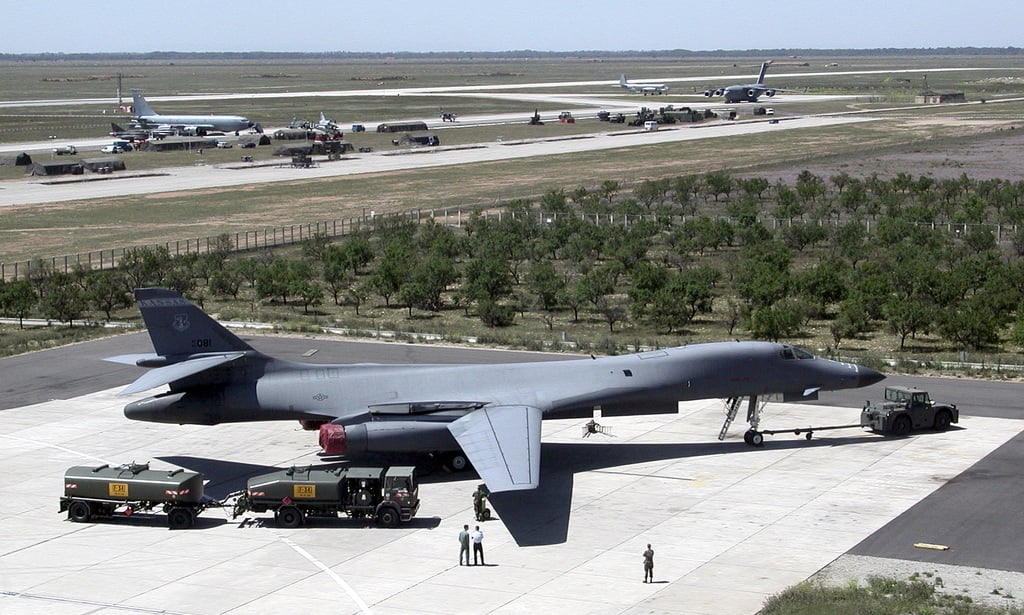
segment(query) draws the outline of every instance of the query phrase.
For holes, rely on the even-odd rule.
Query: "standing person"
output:
[[[478,487],[473,494],[473,498],[475,517],[476,521],[483,521],[482,515],[483,509],[483,495],[482,490]]]
[[[459,566],[463,565],[463,553],[465,556],[465,565],[469,565],[469,559],[470,553],[469,549],[470,539],[470,535],[468,530],[469,526],[464,524],[463,530],[460,532],[458,537],[460,545],[459,562]]]
[[[483,533],[477,525],[471,535],[471,539],[473,543],[473,564],[477,566],[477,556],[479,553],[479,565],[486,565],[484,561],[484,555],[482,543],[483,537]]]
[[[648,544],[647,549],[643,552],[644,566],[644,583],[653,582],[654,552],[650,544]]]

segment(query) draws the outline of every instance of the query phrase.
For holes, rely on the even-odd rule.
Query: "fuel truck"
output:
[[[296,467],[249,478],[246,489],[234,503],[233,518],[250,511],[258,513],[273,511],[277,525],[288,528],[301,527],[308,519],[316,517],[335,517],[344,514],[354,519],[373,519],[382,527],[393,527],[414,517],[419,507],[418,486],[414,466],[393,466],[388,468],[374,467],[359,467],[328,469],[314,469],[310,467]]]

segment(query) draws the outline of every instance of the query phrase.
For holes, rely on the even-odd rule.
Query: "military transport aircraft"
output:
[[[603,416],[677,412],[679,400],[733,398],[733,416],[742,398],[749,398],[747,444],[760,445],[758,397],[777,395],[786,401],[814,400],[818,392],[866,386],[885,378],[881,373],[861,366],[824,359],[785,344],[752,341],[708,343],[620,356],[551,362],[471,365],[313,365],[275,359],[252,348],[175,291],[150,288],[134,293],[156,353],[113,357],[110,361],[153,368],[121,392],[128,395],[169,384],[169,391],[128,404],[123,411],[129,419],[166,423],[213,425],[226,422],[297,419],[308,429],[320,429],[320,444],[330,454],[357,454],[365,452],[442,452],[450,456],[452,467],[466,466],[467,457],[492,492],[533,489],[539,484],[542,418],[591,417],[599,405]]]
[[[665,84],[655,83],[629,83],[625,74],[620,75],[619,86],[632,92],[655,95],[668,93],[669,86]]]
[[[150,106],[139,89],[132,89],[135,117],[134,122],[141,128],[200,135],[211,131],[232,132],[237,133],[242,130],[254,129],[262,134],[262,129],[259,124],[253,122],[242,116],[226,115],[162,115],[155,112]]]
[[[724,97],[724,102],[728,103],[749,102],[757,102],[761,94],[771,98],[779,91],[785,91],[790,92],[795,91],[776,88],[771,88],[764,85],[764,78],[768,67],[773,61],[767,61],[762,64],[758,78],[756,82],[752,84],[740,85],[733,85],[722,88],[714,89],[708,89],[703,92],[706,97],[719,96]]]

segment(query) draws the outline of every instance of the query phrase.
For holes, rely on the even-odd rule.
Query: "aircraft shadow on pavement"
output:
[[[649,444],[632,443],[609,445],[590,443],[543,443],[540,485],[534,490],[513,491],[489,494],[488,500],[519,546],[537,546],[564,543],[567,537],[571,507],[574,476],[577,472],[593,471],[640,463],[733,453],[755,453],[758,449],[736,442],[681,443]],[[769,441],[764,447],[774,449],[784,449],[869,443],[877,440],[861,437],[832,438],[817,440],[794,439]]]
[[[754,453],[759,450],[740,442],[663,443],[659,444],[583,442],[577,443],[543,443],[540,485],[536,489],[489,494],[488,500],[491,507],[520,546],[538,546],[564,543],[567,538],[575,474],[641,463],[734,453]],[[202,473],[209,481],[205,489],[206,494],[215,499],[223,499],[231,494],[245,489],[247,479],[256,475],[277,471],[283,468],[187,456],[166,456],[159,458],[168,463]],[[884,439],[859,436],[807,440],[802,438],[768,440],[764,446],[771,449],[866,444]],[[475,474],[427,470],[420,473],[423,483],[462,481],[472,478],[476,482]],[[427,527],[438,527],[440,520],[430,518],[412,520]],[[399,461],[404,457],[386,456],[373,461]],[[370,460],[362,459],[347,463],[359,465]],[[319,467],[326,468],[344,464],[332,463]],[[403,458],[406,463],[413,461],[408,457]],[[331,521],[342,524],[348,520]]]
[[[245,489],[248,478],[258,475],[278,471],[284,468],[227,461],[202,457],[182,456],[164,456],[158,458],[163,461],[196,472],[202,473],[207,482],[204,488],[204,493],[212,498],[220,500],[231,494]]]

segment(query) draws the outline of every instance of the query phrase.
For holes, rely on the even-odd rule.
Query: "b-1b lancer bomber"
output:
[[[169,384],[169,391],[127,405],[123,411],[129,419],[167,423],[212,425],[227,422],[297,419],[308,429],[320,429],[320,443],[329,454],[357,454],[365,452],[426,452],[447,454],[453,467],[471,462],[492,493],[539,486],[542,418],[591,417],[599,405],[603,416],[678,412],[678,401],[714,398],[734,399],[749,398],[747,443],[760,444],[758,398],[777,394],[785,401],[816,400],[818,392],[866,386],[885,378],[881,373],[865,367],[821,358],[786,344],[753,341],[708,343],[620,356],[549,362],[451,365],[305,364],[272,358],[251,347],[176,292],[151,287],[134,292],[156,354],[124,355],[108,360],[153,368],[121,392],[126,395]]]

